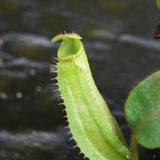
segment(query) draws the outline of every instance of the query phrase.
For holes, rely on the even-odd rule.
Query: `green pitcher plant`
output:
[[[160,70],[154,73],[139,83],[130,94],[125,104],[125,110],[126,118],[133,131],[131,142],[129,148],[121,130],[115,119],[112,115],[107,105],[97,88],[93,79],[86,54],[81,39],[82,39],[78,34],[74,33],[69,34],[65,33],[57,36],[52,39],[52,42],[61,41],[57,54],[56,62],[57,83],[66,111],[69,129],[72,134],[72,138],[76,141],[77,145],[85,156],[91,160],[138,160],[139,156],[137,147],[138,143],[143,146],[149,148],[156,148],[160,147],[160,77]]]

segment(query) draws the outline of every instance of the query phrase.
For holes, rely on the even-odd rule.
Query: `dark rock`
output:
[[[52,50],[53,52],[53,46],[48,38],[41,36],[39,36],[31,34],[23,34],[15,33],[11,33],[2,36],[4,41],[3,48],[4,51],[11,53],[15,55],[28,57],[33,58],[37,60],[42,59],[48,55],[49,57],[49,52],[50,54]]]
[[[63,128],[57,130],[59,131],[53,132],[46,132],[42,131],[40,132],[34,131],[30,131],[23,133],[13,133],[5,131],[1,131],[0,134],[0,151],[1,149],[0,155],[0,159],[7,160],[44,160],[42,159],[49,160],[62,160],[73,159],[78,160],[82,159],[82,156],[80,156],[76,155],[78,151],[75,151],[75,153],[73,153],[72,144],[67,142],[68,137],[66,137],[66,133],[65,133]]]

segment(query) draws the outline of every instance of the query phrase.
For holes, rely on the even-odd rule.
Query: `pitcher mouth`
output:
[[[51,42],[55,42],[61,40],[62,40],[62,41],[58,50],[58,58],[64,60],[69,60],[69,59],[77,57],[81,52],[82,48],[83,48],[80,39],[82,39],[79,35],[75,33],[70,33],[72,34],[67,34],[59,35],[55,37],[51,40]]]

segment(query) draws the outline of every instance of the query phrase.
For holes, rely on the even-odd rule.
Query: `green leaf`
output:
[[[74,33],[70,34],[59,35],[52,39],[52,43],[58,40],[62,40],[62,41],[58,50],[58,59],[59,61],[57,65],[57,76],[59,89],[65,105],[67,114],[67,118],[69,123],[69,127],[74,139],[77,143],[78,147],[80,147],[82,153],[87,157],[92,160],[124,160],[129,159],[130,155],[126,142],[120,129],[117,123],[111,114],[108,107],[106,103],[99,92],[92,77],[86,54],[82,44],[80,40],[82,38],[78,35]]]
[[[125,107],[125,111],[126,117],[128,122],[132,128],[135,135],[139,143],[144,146],[148,148],[155,148],[160,147],[160,71],[154,73],[138,84],[135,89],[131,92],[127,100]]]
[[[157,5],[160,10],[160,0],[157,0]]]

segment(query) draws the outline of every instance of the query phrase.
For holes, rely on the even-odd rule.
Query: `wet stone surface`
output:
[[[128,142],[130,138],[131,133],[125,119],[124,110],[124,103],[130,91],[137,83],[148,75],[160,68],[160,41],[152,38],[154,34],[156,25],[158,18],[158,12],[154,1],[146,0],[98,0],[53,0],[40,1],[28,0],[1,0],[0,3],[0,111],[0,160],[82,160],[84,155],[79,155],[79,149],[73,149],[74,141],[69,142],[68,140],[71,135],[67,135],[67,131],[63,128],[67,125],[64,118],[63,106],[59,106],[56,99],[60,94],[51,92],[57,87],[52,85],[51,78],[57,76],[49,73],[57,68],[50,67],[52,60],[56,55],[57,48],[60,43],[51,44],[50,41],[52,37],[63,31],[70,32],[74,31],[78,33],[83,37],[83,41],[95,81],[100,91],[107,102],[113,114],[117,120]],[[140,160],[160,160],[160,149],[148,150],[139,145],[140,156]]]

